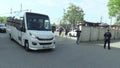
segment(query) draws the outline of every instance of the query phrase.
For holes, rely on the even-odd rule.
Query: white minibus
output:
[[[32,50],[47,49],[54,49],[55,47],[55,37],[53,33],[52,32],[50,22],[48,15],[41,14],[30,12],[24,12],[23,16],[21,13],[19,13],[14,16],[8,17],[7,22],[7,26],[6,24],[7,30],[7,32],[10,37],[10,39],[12,39],[19,43],[20,45],[24,46],[26,50]]]

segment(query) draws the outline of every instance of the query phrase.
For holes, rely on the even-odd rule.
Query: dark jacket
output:
[[[110,40],[111,36],[112,36],[110,32],[107,32],[104,34],[105,40]]]
[[[77,29],[77,31],[76,29],[77,35],[75,36],[80,37],[81,30]]]
[[[62,32],[64,30],[63,27],[60,27],[59,31]]]
[[[65,35],[67,35],[69,31],[67,30],[69,29],[65,29]]]

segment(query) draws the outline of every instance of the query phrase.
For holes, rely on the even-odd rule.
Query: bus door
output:
[[[24,22],[23,18],[20,18],[20,22],[18,34],[18,41],[21,45],[22,43],[22,39],[24,31],[23,29],[25,25],[24,26]]]

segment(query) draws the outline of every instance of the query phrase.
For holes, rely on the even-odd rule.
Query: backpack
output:
[[[112,35],[108,32],[106,33],[105,34],[105,39],[110,39],[110,35]]]

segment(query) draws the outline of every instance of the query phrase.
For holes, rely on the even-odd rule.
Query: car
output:
[[[4,24],[0,24],[0,32],[5,32],[6,34],[6,25]]]
[[[56,31],[59,32],[59,28],[57,28]]]
[[[69,36],[72,37],[76,37],[77,31],[76,33],[76,29],[74,30],[73,30],[69,32],[68,33]]]

